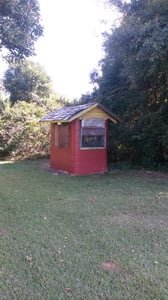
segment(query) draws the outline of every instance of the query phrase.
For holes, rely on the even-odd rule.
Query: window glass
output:
[[[82,122],[82,127],[92,127],[105,128],[105,120],[101,118],[90,118],[86,119],[83,119]]]
[[[100,118],[88,118],[90,119],[86,119],[82,120],[81,125],[81,148],[104,148],[105,146],[105,120]]]

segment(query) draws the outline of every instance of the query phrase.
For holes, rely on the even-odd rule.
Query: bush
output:
[[[50,99],[47,99],[39,104],[33,102],[29,103],[22,101],[15,103],[15,105],[11,106],[7,104],[3,108],[1,105],[0,112],[0,159],[8,157],[13,158],[22,158],[36,156],[45,156],[49,154],[49,139],[50,125],[47,123],[39,123],[40,118],[46,114],[50,111],[58,107],[58,103]]]

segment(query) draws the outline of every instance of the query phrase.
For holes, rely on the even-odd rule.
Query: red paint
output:
[[[56,147],[52,144],[54,132],[54,124],[51,124],[51,139],[50,164],[51,168],[59,170],[66,171],[71,174],[77,175],[92,174],[97,174],[106,172],[107,168],[107,149],[80,149],[80,120],[76,118],[76,120],[69,124],[70,136],[69,147],[64,149]],[[106,123],[106,131],[107,129],[107,121]]]
[[[50,151],[50,167],[57,170],[67,171],[69,173],[73,173],[73,163],[72,159],[71,142],[71,124],[69,125],[70,127],[70,144],[68,148],[60,148],[53,145],[54,128],[54,124],[51,124],[51,132]]]

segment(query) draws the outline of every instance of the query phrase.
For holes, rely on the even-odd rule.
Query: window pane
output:
[[[104,135],[99,135],[95,136],[89,135],[83,135],[82,138],[82,147],[89,148],[104,147],[105,145],[105,139]]]
[[[82,135],[91,135],[95,136],[100,135],[104,135],[105,130],[103,129],[105,128],[82,128]]]
[[[92,127],[93,129],[93,127],[100,128],[105,128],[105,120],[101,118],[89,118],[87,119],[83,119],[82,122],[82,127],[84,128],[88,127]]]
[[[88,119],[83,119],[81,123],[81,147],[86,148],[104,148],[105,146],[105,120],[101,118],[86,118]]]

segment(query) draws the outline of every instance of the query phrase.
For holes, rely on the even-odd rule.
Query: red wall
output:
[[[50,164],[51,168],[59,170],[67,171],[68,173],[77,175],[92,174],[104,173],[107,169],[107,149],[80,149],[80,120],[77,119],[70,124],[70,143],[69,148],[61,149],[52,145],[52,138],[54,131],[54,126],[55,125],[51,124],[51,145],[50,160]]]
[[[107,150],[105,149],[80,149],[80,121],[77,119],[74,123],[74,129],[75,135],[74,137],[75,141],[74,145],[75,147],[74,151],[75,155],[74,166],[74,173],[79,175],[86,174],[91,174],[102,173],[106,172],[107,168]]]
[[[61,148],[54,146],[53,142],[54,130],[54,124],[51,124],[51,128],[50,147],[50,167],[57,170],[66,171],[69,173],[73,173],[73,163],[72,159],[71,142],[71,136],[72,134],[70,126],[70,146],[67,148]]]

